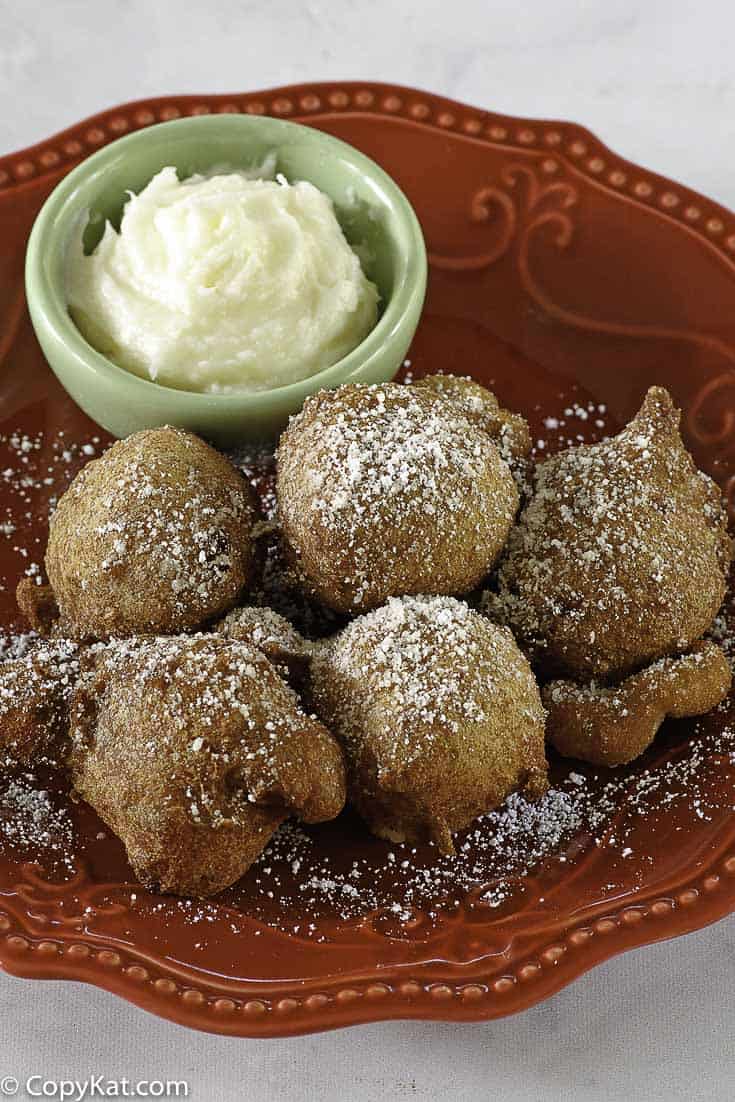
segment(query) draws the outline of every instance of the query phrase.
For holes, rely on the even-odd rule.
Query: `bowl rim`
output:
[[[268,116],[233,114],[206,114],[157,123],[112,141],[88,157],[62,178],[48,195],[34,221],[27,244],[24,277],[26,295],[34,327],[40,327],[71,355],[76,363],[101,382],[134,388],[139,399],[155,395],[170,402],[180,415],[198,412],[231,414],[239,407],[253,413],[267,410],[275,400],[297,406],[318,390],[350,381],[356,371],[396,336],[417,295],[423,300],[429,270],[423,231],[412,205],[394,179],[374,161],[348,143],[314,127]],[[379,185],[388,206],[395,213],[411,247],[399,252],[398,278],[389,299],[377,322],[359,344],[338,361],[303,379],[277,387],[254,391],[215,393],[176,388],[142,377],[115,363],[87,341],[67,311],[64,292],[49,275],[43,256],[68,226],[70,217],[79,217],[79,211],[69,212],[79,183],[120,156],[121,149],[150,143],[152,135],[210,129],[215,125],[226,130],[255,130],[265,125],[285,135],[307,134],[310,141],[343,156]]]

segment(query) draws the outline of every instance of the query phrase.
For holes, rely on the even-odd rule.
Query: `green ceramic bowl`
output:
[[[422,233],[414,211],[400,189],[382,169],[354,148],[320,131],[273,118],[225,115],[194,117],[156,125],[113,142],[83,162],[59,183],[40,211],[31,232],[26,259],[26,291],[32,322],[49,364],[70,395],[91,418],[116,436],[167,423],[190,429],[223,446],[276,435],[311,392],[349,382],[381,382],[393,377],[402,363],[418,322],[425,294],[427,263]],[[379,288],[382,301],[378,323],[359,346],[341,360],[306,380],[252,395],[208,395],[161,386],[126,372],[94,349],[79,332],[68,313],[64,288],[64,262],[69,241],[81,218],[89,217],[85,240],[91,247],[99,239],[104,218],[118,224],[128,189],[139,191],[162,166],[175,165],[181,178],[219,166],[253,167],[269,153],[277,155],[277,170],[291,180],[306,179],[330,196],[348,241],[366,246],[366,272]]]

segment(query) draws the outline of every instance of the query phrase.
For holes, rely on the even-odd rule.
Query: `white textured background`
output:
[[[487,108],[528,116],[573,119],[587,125],[619,153],[735,206],[735,8],[731,0],[514,0],[300,0],[178,0],[0,0],[0,152],[22,147],[115,102],[174,92],[237,92],[310,79],[383,79],[426,88]],[[69,984],[33,984],[0,976],[0,1076],[109,1077],[190,1079],[192,1098],[208,1102],[245,1098],[268,1102],[397,1099],[610,1102],[731,1102],[735,1097],[735,919],[689,937],[629,954],[598,969],[549,1002],[518,1017],[477,1027],[395,1023],[288,1041],[252,1042],[196,1035],[152,1018],[99,991]]]

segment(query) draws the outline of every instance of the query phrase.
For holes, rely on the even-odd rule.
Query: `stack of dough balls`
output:
[[[237,624],[226,618],[219,634],[180,634],[213,625],[241,599],[254,576],[254,529],[258,514],[247,482],[225,457],[190,433],[168,427],[134,434],[83,468],[59,502],[51,522],[46,562],[50,588],[21,583],[18,602],[39,629],[52,633],[27,655],[0,668],[1,746],[6,765],[21,768],[48,758],[68,766],[74,785],[124,843],[136,875],[147,887],[204,897],[239,880],[285,818],[295,814],[309,823],[335,817],[345,804],[345,777],[342,753],[331,734],[306,711],[283,677],[289,666],[272,664],[279,656],[265,624],[245,632],[243,611]]]
[[[75,788],[124,842],[137,877],[149,888],[204,897],[231,885],[247,871],[283,820],[293,815],[309,823],[335,818],[348,798],[374,834],[395,843],[430,843],[451,854],[453,835],[518,791],[531,800],[547,790],[546,736],[560,753],[611,766],[632,760],[649,745],[664,718],[709,712],[730,690],[730,666],[708,634],[726,592],[732,550],[720,490],[695,467],[679,436],[679,416],[665,390],[652,389],[634,420],[614,439],[561,452],[531,472],[529,426],[471,379],[434,375],[414,384],[351,385],[311,396],[280,438],[276,480],[280,547],[303,596],[342,627],[326,639],[307,640],[263,598],[264,555],[255,546],[274,526],[261,524],[249,486],[228,459],[188,432],[167,427],[134,434],[82,469],[60,500],[51,521],[46,561],[49,586],[21,582],[17,602],[44,637],[22,657],[0,664],[0,753],[7,769],[49,759],[68,767]]]
[[[285,551],[306,592],[336,613],[351,617],[375,608],[325,644],[310,644],[271,609],[242,605],[254,582],[256,509],[247,484],[226,459],[188,432],[167,428],[134,434],[85,467],[60,501],[52,520],[46,559],[49,587],[21,585],[18,600],[39,628],[71,643],[73,668],[61,692],[39,655],[20,664],[9,696],[17,701],[19,683],[38,706],[24,709],[5,750],[19,763],[51,750],[68,763],[77,789],[122,839],[141,882],[170,891],[208,895],[240,877],[287,814],[311,821],[336,816],[345,800],[343,754],[349,767],[351,800],[377,834],[432,842],[449,851],[453,833],[518,789],[535,796],[545,787],[542,705],[530,668],[510,635],[453,598],[480,587],[499,557],[519,507],[518,480],[530,446],[526,424],[471,381],[446,376],[410,385],[350,386],[311,398],[283,435],[278,452],[277,492]],[[384,677],[382,747],[378,746],[369,670]],[[303,709],[296,691],[306,695],[339,740]],[[390,639],[396,643],[391,673],[385,666]],[[363,711],[345,713],[345,692]]]

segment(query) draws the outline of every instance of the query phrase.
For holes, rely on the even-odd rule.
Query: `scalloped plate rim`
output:
[[[387,1020],[488,1021],[535,1006],[604,962],[624,952],[707,928],[735,911],[735,856],[724,861],[725,876],[708,877],[714,881],[704,921],[697,894],[683,913],[680,905],[629,928],[616,924],[623,937],[610,932],[589,937],[570,971],[549,960],[542,983],[524,985],[519,998],[519,981],[514,977],[515,999],[496,993],[472,1002],[427,997],[437,982],[420,989],[424,997],[417,1004],[395,991],[375,998],[365,997],[370,984],[362,973],[325,976],[324,990],[335,984],[369,985],[344,1003],[324,997],[324,1005],[302,1008],[302,1014],[262,1029],[258,1000],[264,991],[253,992],[253,1013],[236,1015],[230,1006],[215,1007],[205,1022],[198,1013],[200,1001],[188,1003],[162,988],[148,989],[148,979],[134,979],[121,968],[138,967],[135,949],[100,939],[95,948],[118,961],[98,961],[88,944],[86,956],[75,959],[64,954],[81,940],[70,933],[34,938],[5,911],[0,911],[0,968],[21,978],[74,980],[100,987],[161,1018],[206,1032],[245,1037],[284,1037]],[[677,210],[696,204],[700,210],[693,223],[649,201],[650,194],[641,196],[616,187],[556,146],[548,149],[594,184],[666,219],[710,246],[731,269],[735,269],[735,214],[723,205],[684,185],[619,156],[586,127],[573,122],[520,117],[496,113],[413,87],[367,80],[305,82],[235,93],[176,94],[148,97],[107,107],[23,149],[0,155],[0,170],[7,172],[0,198],[72,165],[89,153],[87,148],[43,166],[37,174],[31,160],[59,142],[74,141],[115,115],[178,105],[221,106],[238,101],[248,101],[365,90],[373,95],[419,97],[440,110],[466,114],[489,125],[526,130],[549,128],[585,144],[584,160],[591,153],[616,167],[642,174],[647,182],[677,192]],[[483,135],[386,110],[379,113],[373,105],[306,109],[288,114],[296,120],[354,114],[406,119],[413,124],[482,143]],[[711,864],[689,869],[689,878],[672,889],[672,896],[706,879],[722,856],[716,856]],[[635,906],[629,901],[595,918],[594,923],[604,922]],[[370,973],[373,988],[397,970],[389,967],[379,974]],[[540,147],[485,138],[491,145],[535,149]],[[12,177],[13,167],[30,160],[33,172]],[[723,223],[717,232],[700,229],[705,218]],[[579,926],[572,918],[560,942]],[[217,992],[217,979],[205,980],[199,982]],[[158,968],[165,983],[166,962],[161,957]],[[295,990],[299,981],[282,981]],[[220,989],[223,1005],[228,1001],[226,992]],[[677,915],[675,922],[667,922],[667,915]],[[455,986],[460,989],[461,979],[455,974]]]

